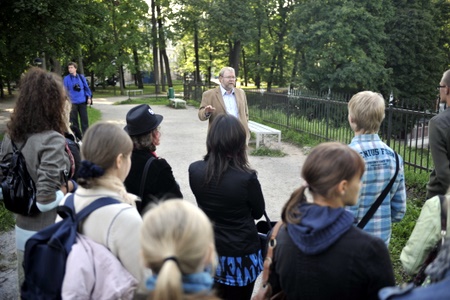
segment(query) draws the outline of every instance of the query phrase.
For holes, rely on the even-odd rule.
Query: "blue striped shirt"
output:
[[[377,134],[363,134],[354,137],[349,146],[358,152],[363,158],[365,162],[366,170],[362,178],[362,184],[357,204],[346,208],[353,213],[358,222],[360,221],[370,208],[395,174],[396,162],[394,151],[383,142],[381,140]],[[390,191],[364,229],[365,231],[381,238],[388,245],[390,240],[392,223],[401,221],[406,211],[406,192],[404,178],[403,161],[399,154],[400,164],[400,168],[396,179]]]

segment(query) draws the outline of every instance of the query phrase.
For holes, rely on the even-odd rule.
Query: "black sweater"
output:
[[[260,244],[256,227],[254,220],[262,217],[265,208],[265,204],[260,185],[255,172],[248,173],[229,168],[223,175],[219,184],[214,181],[205,186],[204,182],[205,178],[205,169],[206,163],[203,161],[198,161],[191,164],[189,168],[189,179],[191,189],[195,196],[198,205],[212,221],[214,226],[215,240],[217,252],[221,256],[231,256],[236,257],[256,253],[260,248]]]
[[[284,225],[277,236],[277,244],[274,250],[274,258],[273,269],[270,275],[270,281],[273,285],[275,290],[280,286],[287,294],[289,299],[314,299],[323,300],[330,299],[363,300],[378,299],[378,291],[383,287],[395,285],[392,267],[388,251],[383,241],[366,233],[358,228],[352,227],[324,252],[314,255],[308,255],[299,250],[292,240]]]
[[[183,198],[180,188],[174,177],[170,166],[165,159],[157,158],[151,163],[148,171],[144,191],[144,200],[143,198],[141,208],[138,208],[140,212],[144,212],[147,205],[158,200],[166,200],[172,198]],[[131,160],[131,169],[125,181],[125,185],[128,192],[139,196],[140,190],[141,180],[146,162],[153,155],[150,151],[140,150],[133,150]]]

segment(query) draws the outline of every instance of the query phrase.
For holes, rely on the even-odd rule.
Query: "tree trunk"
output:
[[[212,70],[212,49],[210,49],[209,53],[209,57],[208,74],[208,87],[211,88],[211,84]]]
[[[271,91],[271,87],[273,82],[273,76],[275,68],[276,60],[277,55],[275,53],[272,57],[272,58],[270,66],[269,77],[267,83],[267,91],[269,92]]]
[[[3,81],[1,77],[0,78],[0,98],[2,98],[3,100],[4,96],[3,85]]]
[[[143,89],[144,88],[143,86],[142,77],[140,69],[139,58],[136,46],[134,46],[133,49],[133,53],[135,68],[135,78],[136,84],[139,89]]]
[[[231,47],[230,56],[229,55],[230,66],[234,68],[236,76],[237,78],[239,74],[239,66],[241,47],[241,43],[238,39],[238,41],[234,41]]]
[[[164,61],[164,65],[166,69],[167,83],[169,87],[173,87],[173,83],[171,75],[170,65],[169,64],[169,60],[165,49],[163,50],[162,51],[162,56]]]
[[[166,92],[166,77],[164,73],[165,71],[163,57],[161,51],[159,51],[159,58],[161,74],[161,80],[162,92]]]
[[[260,89],[261,85],[261,68],[260,64],[261,52],[261,24],[259,24],[258,29],[258,37],[256,47],[257,47],[257,51],[256,70],[255,83],[257,88]]]
[[[244,79],[244,85],[247,86],[248,86],[248,75],[246,62],[245,55],[245,51],[246,50],[242,49],[242,57],[243,63]]]
[[[120,83],[121,95],[124,95],[125,86],[124,73],[123,65],[120,65],[119,72],[119,79]]]
[[[294,88],[296,86],[295,79],[297,75],[298,70],[298,66],[300,54],[300,48],[298,47],[296,47],[296,53],[295,51],[293,66],[291,75],[290,84],[289,84],[291,88]]]
[[[199,65],[199,51],[198,32],[197,23],[195,23],[194,32],[194,42],[195,60],[195,66],[194,81],[196,85],[199,84],[201,84],[200,74]]]
[[[166,40],[163,28],[164,24],[163,23],[163,19],[161,16],[161,9],[158,1],[157,10],[158,15],[159,33],[159,44],[161,56],[161,60],[162,64],[164,62],[167,83],[169,87],[173,87],[170,68],[169,61],[166,50],[166,44],[165,40]]]
[[[61,74],[63,73],[61,64],[60,63],[58,59],[52,57],[50,60],[52,64],[52,72],[59,74]]]
[[[79,47],[78,65],[77,69],[77,73],[81,74],[85,74],[84,73],[83,58],[82,57],[81,44]]]
[[[158,41],[157,30],[156,13],[155,8],[156,10],[156,5],[155,1],[157,0],[152,0],[151,3],[151,7],[152,15],[151,19],[152,29],[151,31],[152,35],[152,47],[153,61],[154,73],[155,89],[155,93],[158,94],[160,93],[159,71],[158,58]]]

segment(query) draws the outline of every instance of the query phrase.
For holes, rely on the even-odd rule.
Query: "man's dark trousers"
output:
[[[87,108],[87,104],[83,103],[79,104],[73,104],[72,102],[72,107],[70,115],[70,121],[72,125],[79,129],[80,129],[79,123],[78,120],[78,115],[80,116],[81,124],[81,130],[83,134],[84,134],[89,126],[88,119]]]

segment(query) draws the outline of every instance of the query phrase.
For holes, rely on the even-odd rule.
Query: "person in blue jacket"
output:
[[[78,119],[78,115],[80,116],[81,124],[81,130],[83,135],[89,126],[87,110],[87,105],[92,104],[92,93],[89,87],[85,78],[82,74],[77,74],[77,64],[71,61],[68,65],[69,74],[64,77],[64,85],[69,95],[72,105],[70,116],[70,121],[73,126],[79,130],[80,128]]]

